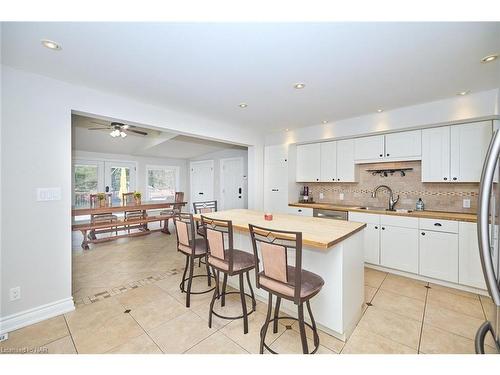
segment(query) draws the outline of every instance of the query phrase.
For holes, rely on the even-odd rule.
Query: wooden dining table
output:
[[[90,208],[72,208],[72,214],[73,220],[72,227],[72,231],[80,231],[84,237],[81,245],[83,249],[89,249],[88,243],[96,243],[113,240],[124,237],[143,235],[156,231],[162,231],[163,233],[170,234],[168,227],[168,223],[172,215],[156,215],[148,216],[146,211],[166,209],[174,207],[185,206],[188,202],[162,201],[148,201],[144,202],[121,205]],[[119,213],[127,211],[143,211],[143,218],[136,218],[128,220],[121,219],[111,222],[95,222],[93,223],[89,220],[75,221],[75,217],[109,213]],[[102,238],[96,238],[96,234],[109,233],[117,232],[124,229],[139,229],[139,232],[123,234]],[[151,230],[147,227],[149,222],[164,221],[163,227],[159,229]]]

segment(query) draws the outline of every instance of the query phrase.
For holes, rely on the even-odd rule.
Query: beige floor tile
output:
[[[371,302],[376,293],[378,289],[379,288],[372,287],[367,285],[366,284],[364,288],[365,292],[365,302]]]
[[[458,289],[454,288],[447,287],[436,284],[430,283],[429,285],[433,290],[437,290],[457,295],[474,299],[479,299],[479,295],[474,293],[472,293]]]
[[[382,284],[381,283],[380,289],[385,290],[408,297],[417,299],[425,301],[426,296],[427,292],[427,288],[425,288],[426,283],[421,281],[408,278],[392,274],[388,274],[388,275]]]
[[[474,339],[476,331],[485,319],[478,319],[467,315],[461,314],[455,311],[444,308],[438,305],[427,305],[426,308],[424,323],[437,327],[441,329],[470,339]]]
[[[465,338],[429,325],[424,323],[420,347],[420,352],[428,354],[475,354],[474,340]]]
[[[185,354],[248,354],[248,352],[238,345],[236,343],[220,332],[217,332],[205,339],[188,350]]]
[[[163,324],[153,329],[148,332],[150,336],[161,349],[165,353],[182,353],[195,345],[215,332],[215,329],[209,329],[206,322],[191,311],[187,311],[186,313]]]
[[[320,341],[320,345],[328,349],[337,353],[340,353],[345,343],[335,337],[330,335],[322,330],[318,329],[318,334]],[[305,330],[306,328],[306,334],[307,338],[313,340],[313,333],[311,328],[306,325]],[[294,322],[297,323],[292,326],[292,329],[298,333],[299,332],[299,327],[298,322]]]
[[[112,318],[123,314],[124,309],[118,302],[116,298],[111,297],[107,299],[90,304],[81,306],[69,313],[65,315],[69,327],[72,332],[77,330],[90,329],[98,327]]]
[[[120,294],[115,297],[118,301],[123,307],[128,309],[132,309],[138,306],[144,305],[148,303],[153,302],[164,297],[168,294],[163,290],[154,284],[150,284],[148,285],[139,287]]]
[[[162,353],[158,346],[149,338],[147,334],[143,334],[127,341],[123,344],[116,347],[107,352],[107,354],[160,354]]]
[[[417,350],[396,342],[360,327],[357,327],[342,350],[341,354],[416,354]]]
[[[421,322],[392,312],[375,307],[369,307],[362,318],[358,325],[362,329],[372,332],[391,340],[415,349],[417,349],[420,335]]]
[[[24,348],[29,349],[35,347],[39,347],[47,345],[49,343],[66,336],[69,334],[64,317],[61,315],[14,331],[9,333],[9,339],[0,343],[0,348],[18,349],[21,350]]]
[[[300,334],[294,330],[286,330],[283,334],[278,337],[271,345],[271,349],[281,354],[302,354],[303,352],[301,341]],[[319,354],[336,354],[336,353],[321,345],[321,342],[317,352]],[[308,347],[308,351],[311,352],[314,348],[314,343],[312,339],[307,339]]]
[[[130,314],[144,330],[149,330],[185,313],[187,309],[180,303],[172,297],[166,293],[160,296],[155,300],[145,304],[138,305],[130,310]]]
[[[202,294],[191,294],[190,299],[190,308],[194,308],[200,305],[204,305],[208,307],[210,303],[213,293],[211,290],[210,292]],[[180,303],[185,307],[186,301],[186,293],[182,293],[178,288],[167,292]],[[206,283],[205,286],[206,289]]]
[[[47,350],[48,354],[75,354],[77,353],[71,337],[69,335],[54,341],[44,346],[48,349]]]
[[[372,302],[373,306],[399,314],[413,319],[419,321],[423,320],[425,302],[420,300],[404,296],[385,290],[379,290]]]
[[[384,272],[365,267],[364,277],[365,281],[365,285],[367,285],[376,288],[380,287],[381,284],[384,280],[387,274],[388,273]]]
[[[265,314],[258,312],[256,312],[249,316],[248,323],[249,330],[247,334],[243,334],[243,323],[242,319],[235,320],[221,329],[221,332],[241,346],[250,353],[259,353],[260,341],[260,331],[265,319]],[[266,337],[266,342],[269,346],[285,329],[285,325],[281,324],[278,325],[278,333],[274,334],[272,330],[272,325],[270,323]]]
[[[456,294],[451,293],[438,289],[429,289],[427,300],[427,305],[440,306],[467,315],[480,319],[484,319],[484,315],[480,300],[477,298],[471,298]]]
[[[91,328],[72,331],[72,335],[76,348],[79,353],[104,353],[115,347],[123,344],[130,339],[145,333],[129,314],[122,314],[110,318],[104,321],[100,325]]]

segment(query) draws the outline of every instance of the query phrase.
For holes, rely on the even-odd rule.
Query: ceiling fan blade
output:
[[[129,132],[133,132],[144,136],[148,135],[148,133],[142,131],[131,129],[130,128],[126,130]]]
[[[110,128],[88,128],[88,130],[110,130]]]
[[[102,123],[94,121],[91,121],[91,123],[96,124],[102,126],[109,126],[109,124],[107,123]]]

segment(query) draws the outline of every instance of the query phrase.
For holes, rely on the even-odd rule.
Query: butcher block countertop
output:
[[[325,203],[293,203],[288,206],[297,207],[312,208],[328,210],[359,212],[369,214],[377,214],[423,218],[472,222],[476,222],[477,220],[476,214],[455,212],[435,211],[419,211],[401,212],[380,210],[368,209],[360,209],[359,207],[353,206],[340,205]]]
[[[235,209],[205,214],[205,216],[216,219],[232,220],[234,230],[249,232],[248,223],[271,229],[302,232],[303,241],[303,245],[326,250],[332,246],[339,243],[364,228],[366,224],[345,221],[331,220],[327,220],[319,218],[280,214],[274,214],[272,222],[264,220],[264,212],[242,209]],[[200,215],[194,215],[195,220],[200,220]]]

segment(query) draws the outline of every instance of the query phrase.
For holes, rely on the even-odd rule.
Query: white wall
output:
[[[262,150],[263,139],[250,130],[237,131],[230,125],[178,112],[95,90],[70,84],[2,65],[2,128],[1,151],[2,210],[1,267],[1,289],[0,331],[7,331],[66,311],[72,307],[71,294],[71,176],[71,111],[119,119],[190,135],[245,145],[257,145],[256,149]],[[62,196],[60,201],[36,202],[36,187],[61,187]],[[7,293],[13,286],[20,286],[22,299],[10,302]],[[251,186],[252,204],[260,205],[261,186]],[[259,165],[255,165],[249,173],[259,173]]]
[[[92,160],[102,160],[125,161],[136,162],[136,186],[135,190],[141,192],[144,198],[146,197],[147,179],[146,169],[148,165],[161,166],[170,166],[179,167],[179,187],[178,191],[182,191],[186,194],[189,186],[188,181],[188,163],[186,159],[167,158],[147,157],[134,156],[121,154],[100,153],[77,150],[73,150],[73,160],[77,159]]]
[[[457,96],[448,99],[410,106],[373,114],[338,121],[326,124],[317,125],[284,132],[275,133],[266,135],[265,144],[303,143],[338,138],[348,137],[414,128],[458,122],[471,119],[480,119],[486,116],[499,115],[500,89],[495,89],[462,96]]]
[[[245,178],[243,188],[243,195],[245,199],[245,207],[248,207],[248,150],[232,149],[228,149],[207,154],[194,158],[190,159],[188,162],[194,161],[205,160],[214,160],[214,199],[220,202],[221,198],[220,189],[220,159],[242,157],[244,166],[244,174]],[[188,186],[189,184],[189,174],[188,172]],[[191,207],[192,203],[190,199],[189,202]],[[189,163],[188,164],[189,169]]]

